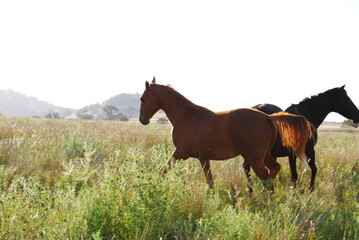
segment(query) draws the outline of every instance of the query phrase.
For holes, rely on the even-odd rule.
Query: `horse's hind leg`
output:
[[[288,156],[289,160],[289,162],[291,173],[291,179],[294,189],[296,186],[296,184],[298,179],[298,175],[296,167],[296,159],[297,157],[293,154],[295,153],[290,152],[290,155]]]
[[[268,152],[265,158],[264,163],[266,167],[269,171],[269,174],[272,179],[274,179],[281,168],[280,164],[278,163],[273,159],[269,153]]]
[[[242,165],[247,178],[247,185],[248,191],[251,195],[253,191],[252,185],[252,181],[250,172],[250,168],[251,168],[249,163],[245,160],[244,159],[243,165]]]
[[[210,162],[207,158],[206,160],[200,159],[200,162],[202,166],[203,172],[204,172],[207,183],[212,190],[214,187],[213,178],[211,172],[210,166]]]
[[[317,171],[317,168],[315,162],[315,151],[313,147],[307,147],[306,156],[307,154],[308,160],[308,165],[310,166],[311,170],[311,180],[309,190],[312,192],[314,189],[314,184]]]
[[[248,163],[250,164],[257,176],[261,179],[263,183],[266,188],[273,192],[274,191],[273,184],[273,178],[269,175],[268,170],[265,166],[263,160],[247,158]]]

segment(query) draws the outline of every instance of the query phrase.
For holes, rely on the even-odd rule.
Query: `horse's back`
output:
[[[253,108],[263,112],[267,114],[271,114],[283,111],[282,109],[275,105],[271,104],[259,104],[252,107]]]
[[[268,121],[268,115],[260,111],[254,109],[244,108],[238,108],[240,109],[233,110],[228,112],[229,118],[229,124],[243,127],[258,126],[259,123],[263,123],[263,124]]]

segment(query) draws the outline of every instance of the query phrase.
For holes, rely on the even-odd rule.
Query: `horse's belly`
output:
[[[239,155],[239,153],[238,149],[234,148],[223,148],[213,147],[215,148],[207,147],[209,148],[202,149],[198,152],[198,156],[194,156],[200,159],[220,160],[224,160],[228,159],[233,158]]]

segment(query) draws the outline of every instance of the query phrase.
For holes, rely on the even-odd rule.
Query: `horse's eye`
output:
[[[144,99],[141,97],[140,100],[142,103]]]

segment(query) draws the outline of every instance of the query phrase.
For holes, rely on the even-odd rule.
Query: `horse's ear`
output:
[[[156,82],[155,76],[154,78],[153,76],[152,84],[155,84]]]
[[[145,84],[147,90],[150,86],[147,80]]]
[[[344,84],[341,88],[340,86],[340,90],[343,90],[344,89],[346,85]]]

